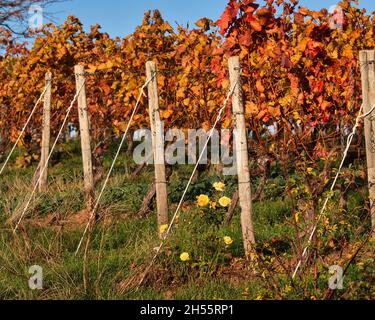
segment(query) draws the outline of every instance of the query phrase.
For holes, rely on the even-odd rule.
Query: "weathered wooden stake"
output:
[[[41,147],[41,158],[40,162],[39,171],[41,174],[39,185],[39,192],[45,192],[48,187],[48,158],[50,149],[50,124],[51,102],[51,91],[52,73],[48,72],[45,77],[45,84],[47,88],[44,97],[43,122],[42,140]]]
[[[94,194],[94,181],[93,176],[92,157],[90,135],[90,127],[87,107],[86,94],[86,88],[84,84],[85,81],[84,68],[82,65],[75,66],[76,84],[76,91],[80,90],[78,98],[78,108],[81,140],[82,156],[84,176],[84,188],[86,204],[87,208],[90,210],[93,204]]]
[[[152,79],[148,85],[149,109],[150,118],[152,134],[152,139],[154,155],[155,177],[156,190],[157,212],[159,231],[161,226],[168,224],[168,200],[167,187],[165,163],[164,150],[164,142],[163,135],[164,137],[163,127],[160,118],[159,104],[157,80],[156,73],[156,63],[149,61],[146,65],[146,72],[148,80]]]
[[[241,219],[243,238],[245,253],[248,254],[252,251],[255,240],[252,217],[252,199],[250,177],[248,152],[247,133],[245,123],[242,86],[240,61],[239,57],[231,57],[229,60],[229,66],[231,86],[232,87],[236,84],[233,95],[233,111],[234,115],[236,132],[235,139],[237,166],[239,190],[239,197],[241,209]]]
[[[375,226],[375,158],[375,111],[373,111],[364,121],[366,145],[367,166],[368,174],[369,193],[372,227],[372,235],[375,239],[375,234],[374,230]],[[363,101],[364,113],[368,113],[375,104],[375,51],[371,50],[365,50],[360,52],[360,61],[362,80]]]

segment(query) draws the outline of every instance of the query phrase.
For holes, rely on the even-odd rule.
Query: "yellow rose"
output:
[[[232,244],[234,243],[232,242],[234,242],[232,238],[228,236],[225,236],[223,239],[225,244],[228,246]]]
[[[190,257],[188,253],[186,252],[185,252],[181,254],[180,257],[181,261],[186,262],[190,260]]]
[[[166,224],[162,225],[161,225],[159,229],[160,233],[160,234],[164,234],[168,229],[169,226]]]
[[[217,203],[215,202],[211,202],[210,205],[211,210],[212,209],[216,209],[217,205]]]
[[[199,195],[201,196],[197,197],[197,202],[198,206],[203,207],[207,206],[210,202],[210,200],[208,196],[206,195]]]
[[[220,197],[219,203],[222,207],[226,207],[230,206],[231,203],[231,199],[227,197],[222,197],[221,199]]]
[[[213,184],[214,189],[217,191],[223,192],[226,186],[224,183],[221,182],[217,182]]]

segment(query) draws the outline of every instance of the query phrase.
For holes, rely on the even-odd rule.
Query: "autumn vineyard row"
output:
[[[45,73],[49,70],[53,74],[51,130],[56,133],[75,92],[74,65],[82,64],[86,67],[88,99],[93,139],[100,142],[107,129],[120,136],[145,79],[145,62],[153,59],[159,68],[158,81],[161,104],[161,116],[167,128],[210,128],[229,87],[227,57],[238,54],[241,59],[247,123],[258,146],[258,155],[270,154],[277,159],[288,153],[291,162],[303,150],[310,161],[326,157],[329,149],[341,139],[342,132],[351,126],[361,104],[361,86],[358,56],[360,50],[375,48],[374,17],[363,9],[358,9],[352,1],[345,0],[340,3],[343,16],[341,20],[324,9],[319,12],[300,7],[297,0],[268,0],[264,6],[257,5],[254,0],[230,0],[220,20],[215,23],[207,18],[200,19],[193,30],[180,26],[176,30],[156,11],[146,13],[142,23],[132,34],[123,39],[112,39],[95,25],[86,33],[77,17],[71,17],[60,27],[49,25],[39,34],[32,46],[12,40],[10,34],[2,30],[0,36],[5,49],[0,59],[0,142],[2,151],[15,141],[36,100],[43,90]],[[34,143],[40,141],[42,112],[38,113],[28,129]],[[149,122],[146,104],[142,102],[143,106],[135,118],[133,129],[147,127]],[[220,127],[233,127],[230,105]],[[269,125],[274,127],[274,136],[267,135]],[[77,114],[72,114],[71,122],[77,123]]]
[[[218,22],[203,17],[193,26],[170,26],[157,10],[145,12],[142,24],[128,37],[113,39],[97,25],[87,31],[76,17],[71,16],[60,26],[49,24],[35,34],[32,44],[16,40],[9,31],[0,27],[0,162],[7,171],[0,170],[0,212],[5,224],[0,241],[0,298],[35,294],[24,290],[24,276],[20,270],[38,262],[48,271],[47,286],[37,297],[132,297],[150,288],[169,298],[186,285],[196,285],[195,298],[205,294],[203,284],[215,285],[214,294],[232,295],[231,288],[241,284],[238,296],[244,298],[297,298],[319,299],[372,297],[373,257],[367,249],[375,227],[374,196],[375,145],[374,90],[375,15],[358,8],[358,0],[342,0],[334,10],[314,11],[300,6],[297,0],[265,0],[261,6],[254,0],[229,0]],[[196,163],[194,169],[165,163],[164,142],[158,123],[159,113],[165,129],[238,129],[236,148],[230,134],[215,140],[237,155],[236,180],[224,173],[223,159],[203,165]],[[154,177],[144,161],[135,163],[133,136],[135,130],[151,126],[153,138],[150,155],[155,154]],[[80,129],[81,143],[59,143],[65,124]],[[333,269],[347,279],[343,293],[327,283]],[[42,102],[23,133],[24,126],[43,91],[44,95],[44,117]],[[206,142],[204,149],[212,156],[215,144]],[[128,132],[128,154],[121,153]],[[237,207],[241,207],[240,223],[235,223]],[[158,236],[152,213],[155,209],[157,217]],[[11,157],[20,136],[19,151]],[[237,244],[242,234],[243,246]],[[83,260],[79,254],[84,249]]]

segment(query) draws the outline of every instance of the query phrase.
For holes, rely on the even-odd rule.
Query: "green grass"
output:
[[[102,218],[93,231],[86,263],[88,272],[84,272],[83,249],[76,257],[74,254],[83,232],[84,225],[74,225],[71,218],[84,209],[84,202],[81,164],[77,142],[66,147],[63,159],[50,169],[50,186],[48,192],[36,196],[20,228],[15,236],[6,221],[16,211],[21,210],[32,189],[31,180],[35,166],[19,170],[13,166],[15,157],[1,179],[0,196],[0,299],[261,299],[308,299],[312,297],[321,298],[327,288],[327,269],[319,264],[319,279],[314,285],[313,272],[309,269],[303,271],[304,278],[295,282],[293,288],[286,290],[286,285],[290,284],[288,277],[295,263],[295,257],[291,241],[295,241],[290,204],[280,191],[285,184],[277,177],[268,182],[265,192],[270,198],[254,204],[254,221],[260,259],[257,264],[246,262],[243,257],[242,235],[238,208],[232,225],[215,224],[213,218],[194,205],[195,197],[202,193],[215,197],[212,183],[221,179],[215,172],[206,173],[189,191],[186,200],[190,205],[188,210],[182,212],[171,236],[157,259],[143,285],[136,290],[140,277],[151,260],[159,243],[155,211],[145,218],[138,218],[137,213],[153,179],[152,167],[146,168],[138,178],[131,178],[130,174],[135,166],[129,158],[121,157],[101,201],[100,211]],[[373,275],[373,257],[366,254],[349,269],[346,286],[351,290],[342,294],[348,299],[358,298],[369,299],[372,293],[369,275]],[[172,207],[180,198],[192,166],[175,167],[169,186],[169,201]],[[356,238],[351,231],[363,217],[363,202],[357,193],[351,193],[346,223],[352,225],[343,231],[348,240]],[[34,265],[43,266],[44,278],[44,290],[34,292],[28,288],[29,268]],[[235,186],[235,178],[226,178],[226,195],[231,196]],[[181,252],[188,252],[191,260],[184,263],[179,259]],[[225,247],[223,236],[230,236],[234,241],[231,246]],[[336,252],[331,251],[326,257],[331,262]],[[110,155],[105,161],[106,169],[111,164]],[[278,258],[286,270],[275,264]],[[49,224],[46,218],[53,218],[57,219]],[[331,212],[333,216],[335,204],[331,204]],[[340,291],[335,297],[340,298]]]

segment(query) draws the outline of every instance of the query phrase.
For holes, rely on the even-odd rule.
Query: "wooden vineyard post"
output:
[[[46,192],[48,185],[48,160],[50,149],[50,124],[51,102],[51,91],[52,73],[48,72],[45,77],[45,82],[46,90],[44,98],[43,121],[43,126],[41,148],[41,158],[40,162],[39,171],[41,175],[39,183],[39,192]]]
[[[247,255],[252,251],[255,240],[252,217],[252,199],[250,177],[248,152],[247,133],[245,122],[242,86],[240,61],[239,57],[231,57],[229,60],[229,65],[231,88],[236,84],[233,94],[233,111],[236,131],[235,138],[236,154],[239,191],[239,198],[241,209],[241,219],[243,238],[245,253]]]
[[[78,106],[79,120],[81,141],[82,155],[83,166],[84,176],[84,189],[86,205],[88,209],[92,208],[94,196],[94,183],[93,176],[92,157],[91,148],[90,133],[90,129],[87,106],[86,95],[84,68],[82,65],[76,65],[75,68],[76,84],[76,88],[77,92],[80,90],[78,97]]]
[[[374,239],[375,235],[374,229],[375,227],[375,157],[375,110],[370,115],[365,118],[364,125],[366,144],[367,169],[368,173],[369,194],[370,202],[370,208],[372,227],[372,236]],[[375,104],[375,51],[371,50],[365,50],[360,52],[360,61],[362,81],[363,101],[364,113],[369,113]]]
[[[154,157],[155,176],[157,211],[158,226],[160,237],[160,227],[164,225],[168,224],[168,200],[167,187],[165,163],[164,150],[164,140],[163,138],[164,134],[160,117],[158,91],[156,72],[156,64],[150,61],[146,63],[146,69],[147,79],[150,81],[148,85],[149,109],[150,118],[152,134],[152,141]]]

